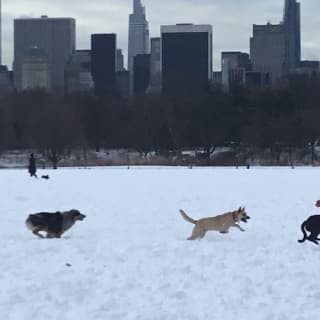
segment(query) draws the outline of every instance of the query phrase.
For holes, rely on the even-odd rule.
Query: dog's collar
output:
[[[236,212],[232,212],[232,215],[234,222],[237,222],[237,216]]]

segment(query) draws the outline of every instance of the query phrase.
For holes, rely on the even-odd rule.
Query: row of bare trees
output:
[[[65,97],[57,97],[41,91],[31,91],[3,98],[0,102],[0,150],[21,149],[35,149],[43,152],[55,162],[63,154],[75,148],[114,149],[122,148],[138,150],[143,156],[152,151],[165,154],[169,151],[185,148],[202,148],[204,156],[209,157],[216,147],[245,145],[254,148],[291,151],[295,148],[310,147],[314,158],[314,147],[320,135],[320,78],[296,76],[283,81],[274,88],[252,90],[242,87],[234,87],[229,94],[217,87],[208,94],[193,96],[167,97],[159,95],[146,95],[127,100],[116,98],[107,98],[101,99],[88,95],[77,95]]]

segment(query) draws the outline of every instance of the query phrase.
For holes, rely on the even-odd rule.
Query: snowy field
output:
[[[50,181],[30,179],[25,170],[0,170],[1,211],[0,216],[0,320],[225,320],[302,320],[317,319],[320,309],[320,248],[309,242],[298,244],[296,239],[303,238],[299,227],[305,218],[320,211],[313,205],[320,196],[320,170],[314,168],[284,169],[237,169],[135,168],[128,170],[121,168],[96,169],[63,169],[56,171],[44,171],[52,177]],[[233,229],[226,235],[211,232],[201,241],[186,241],[193,226],[182,219],[178,212],[181,207],[194,218],[214,215],[234,209],[244,204],[251,219],[248,224],[242,224],[246,233]],[[77,208],[87,215],[87,220],[78,223],[59,240],[44,240],[37,238],[25,228],[24,222],[28,214],[43,211],[67,210]]]

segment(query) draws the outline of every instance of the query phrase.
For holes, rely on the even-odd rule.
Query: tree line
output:
[[[110,97],[98,98],[91,95],[80,94],[61,97],[52,95],[40,90],[29,91],[0,98],[0,150],[17,150],[33,149],[44,153],[54,162],[65,153],[77,148],[90,149],[127,149],[139,151],[142,157],[149,153],[166,154],[174,150],[201,148],[203,157],[209,157],[217,147],[232,147],[235,151],[244,146],[260,150],[270,149],[276,154],[284,150],[290,153],[296,148],[310,148],[314,160],[314,148],[320,135],[320,77],[309,77],[296,75],[285,79],[272,88],[252,89],[241,86],[234,86],[228,93],[218,86],[207,93],[189,94],[168,97],[157,94],[144,95],[125,100],[120,98]]]

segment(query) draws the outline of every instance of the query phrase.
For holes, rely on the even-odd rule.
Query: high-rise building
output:
[[[124,56],[122,52],[122,49],[117,49],[116,54],[117,52],[116,59],[116,70],[117,72],[121,71],[124,71],[125,70],[124,65]]]
[[[302,75],[306,75],[310,77],[315,76],[319,77],[320,73],[320,61],[306,60],[304,60],[300,62],[300,64],[299,68],[296,69],[296,73]]]
[[[285,30],[285,69],[286,73],[294,72],[299,67],[301,59],[301,37],[300,14],[300,4],[295,0],[285,0],[285,5],[283,23]]]
[[[33,47],[36,47],[44,49],[47,56],[50,69],[50,81],[52,90],[56,93],[64,93],[64,72],[65,66],[70,57],[75,50],[76,43],[75,36],[76,21],[71,18],[49,18],[45,15],[40,18],[20,18],[14,20],[14,64],[15,86],[18,91],[22,91],[22,63],[29,49]]]
[[[94,83],[94,89],[95,95],[100,96],[107,96],[116,94],[116,34],[93,34],[91,37],[91,68],[92,76]]]
[[[124,98],[128,98],[129,96],[129,72],[126,70],[122,70],[124,71],[118,71],[116,74],[116,81],[117,95]]]
[[[134,94],[137,95],[145,94],[149,86],[150,82],[150,54],[139,54],[135,56],[134,61]]]
[[[8,70],[6,66],[2,65],[0,65],[0,97],[5,96],[13,92],[13,85],[12,81],[11,74]]]
[[[65,71],[65,93],[70,94],[80,92],[91,92],[93,89],[93,81],[91,73],[91,50],[76,50],[69,60],[66,66]]]
[[[146,19],[145,7],[141,5],[141,0],[133,0],[133,13],[129,17],[129,30],[128,53],[128,70],[130,73],[130,87],[132,93],[133,87],[134,57],[138,54],[149,54],[149,28],[148,23]]]
[[[214,71],[212,74],[212,85],[215,86],[219,86],[219,88],[222,84],[222,71]]]
[[[246,72],[246,86],[252,88],[261,88],[265,87],[270,86],[270,77],[268,73],[258,72],[252,71],[248,71],[250,72]]]
[[[161,38],[151,38],[151,46],[150,67],[150,81],[149,92],[161,92]]]
[[[207,91],[212,79],[212,26],[208,25],[176,24],[178,25],[162,26],[161,29],[162,70],[162,90],[164,94],[175,95]]]
[[[51,91],[50,67],[48,59],[46,52],[43,48],[33,47],[28,50],[22,61],[22,71],[21,76],[22,74],[21,90],[43,89],[47,91]]]
[[[253,27],[253,36],[250,41],[250,49],[251,59],[253,66],[253,71],[269,73],[271,82],[273,83],[278,79],[287,74],[296,72],[300,65],[301,55],[300,5],[296,0],[285,0],[285,4],[283,21],[279,24],[255,25]]]
[[[253,35],[250,41],[250,54],[252,65],[253,71],[258,72],[267,73],[269,74],[271,83],[273,83],[282,77],[285,73],[285,29],[283,24],[278,24],[274,25],[269,23],[265,25],[253,25]]]
[[[246,81],[246,72],[251,70],[251,64],[249,56],[250,54],[236,51],[231,51],[227,52],[222,52],[221,57],[222,67],[221,65],[222,75],[222,83],[225,89],[229,90],[231,85],[244,85]]]
[[[7,66],[3,65],[2,64],[3,60],[2,59],[2,0],[0,0],[0,97],[2,96],[6,96],[14,91],[12,71],[8,70]]]

